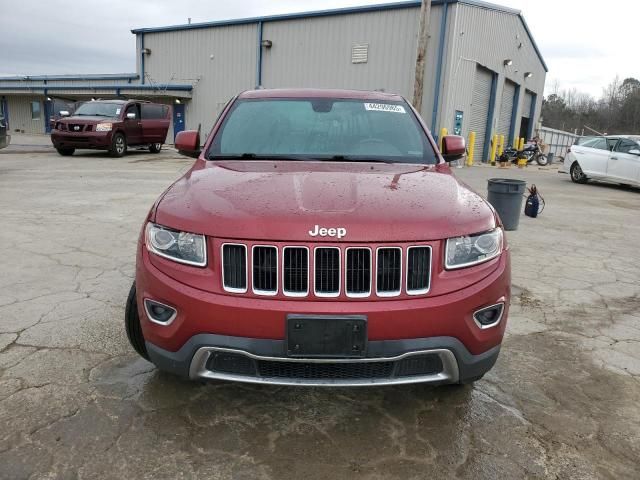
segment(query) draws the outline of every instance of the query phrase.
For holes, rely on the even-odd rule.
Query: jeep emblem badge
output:
[[[75,127],[74,125],[74,130],[77,131],[81,130],[80,129],[80,128],[77,124]]]
[[[315,225],[313,230],[311,230],[308,232],[310,236],[314,237],[318,236],[323,237],[336,237],[340,239],[345,236],[346,236],[347,232],[346,228],[342,227],[328,228],[320,227],[319,225]]]

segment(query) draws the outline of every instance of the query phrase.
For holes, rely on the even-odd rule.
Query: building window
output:
[[[41,106],[39,101],[32,101],[31,104],[31,114],[32,120],[40,120],[41,112]]]

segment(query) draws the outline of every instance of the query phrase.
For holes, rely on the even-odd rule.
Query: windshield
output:
[[[82,104],[76,111],[74,115],[79,116],[94,116],[115,117],[119,116],[122,108],[122,104],[93,101]]]
[[[262,99],[258,100],[240,100],[235,103],[215,137],[208,152],[209,159],[236,157],[267,159],[326,160],[353,161],[376,161],[433,164],[438,163],[437,157],[424,132],[410,108],[405,102],[373,102],[361,100],[303,99]]]

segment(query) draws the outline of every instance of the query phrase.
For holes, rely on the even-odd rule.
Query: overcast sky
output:
[[[58,2],[35,0],[0,0],[0,75],[111,73],[135,72],[135,41],[130,28],[179,24],[187,22],[187,16],[196,22],[381,3],[385,0],[180,0],[125,0]],[[550,69],[547,79],[547,92],[557,79],[561,89],[575,88],[599,97],[603,88],[618,74],[622,79],[631,76],[640,78],[640,63],[638,59],[638,23],[640,19],[640,4],[634,0],[610,0],[604,1],[587,0],[498,0],[500,4],[522,10]]]

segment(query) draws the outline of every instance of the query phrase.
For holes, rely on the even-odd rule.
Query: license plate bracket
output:
[[[367,317],[362,315],[336,316],[308,315],[288,315],[286,320],[287,324],[287,336],[286,341],[287,355],[291,357],[320,358],[362,358],[366,355],[367,339]]]

